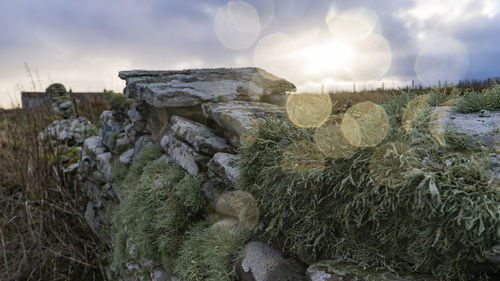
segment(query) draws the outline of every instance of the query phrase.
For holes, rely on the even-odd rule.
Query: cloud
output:
[[[244,1],[254,8],[258,16],[260,31],[256,39],[240,49],[228,49],[218,39],[214,25],[217,12],[229,2],[225,0],[204,1],[198,0],[175,1],[171,0],[113,0],[105,1],[27,0],[23,1],[1,1],[0,25],[5,27],[0,34],[0,106],[5,104],[8,95],[18,94],[19,88],[31,90],[31,82],[24,68],[24,62],[28,63],[34,73],[38,69],[42,86],[47,87],[50,82],[61,82],[75,90],[101,91],[104,87],[120,91],[125,84],[117,78],[117,71],[127,69],[170,69],[212,67],[230,67],[254,65],[256,61],[254,57],[260,41],[269,36],[275,34],[296,40],[311,40],[298,44],[311,52],[320,50],[332,61],[337,57],[333,54],[327,54],[328,49],[322,45],[330,36],[326,18],[329,10],[335,11],[332,17],[337,17],[350,10],[362,8],[371,11],[378,19],[376,31],[388,44],[391,54],[391,64],[384,76],[376,81],[366,81],[367,85],[376,85],[383,81],[408,81],[416,79],[415,66],[418,56],[429,43],[441,38],[452,38],[466,49],[469,62],[467,68],[459,73],[462,78],[483,78],[498,75],[500,37],[494,35],[500,31],[500,2],[493,0],[421,0],[417,1],[383,0],[377,1],[349,0],[250,0]],[[299,75],[292,82],[308,85],[319,85],[322,78],[310,71],[303,72],[308,67],[331,70],[328,66],[321,66],[321,56],[304,55],[305,63],[297,65]],[[369,64],[373,57],[368,47],[362,54],[351,53],[356,58],[361,58]],[[338,74],[338,76],[329,76],[329,83],[352,78]],[[347,50],[341,45],[332,44],[338,51]],[[339,84],[351,85],[347,80]],[[332,64],[339,68],[343,63]],[[297,50],[291,54],[301,53]]]

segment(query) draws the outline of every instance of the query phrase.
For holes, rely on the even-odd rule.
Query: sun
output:
[[[298,51],[298,55],[303,63],[304,63],[305,71],[312,74],[330,74],[342,70],[348,65],[352,58],[354,52],[352,47],[346,43],[338,41],[334,41],[332,42],[327,42],[305,47]]]

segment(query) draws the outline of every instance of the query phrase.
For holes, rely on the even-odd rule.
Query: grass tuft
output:
[[[410,93],[402,93],[383,104],[390,123],[390,130],[383,142],[374,148],[359,148],[350,156],[340,159],[322,158],[325,169],[321,172],[296,172],[281,168],[280,163],[287,143],[300,142],[313,142],[314,131],[295,127],[289,121],[271,117],[260,121],[255,142],[240,147],[241,163],[241,175],[239,188],[252,194],[258,202],[266,228],[266,235],[283,247],[299,255],[353,262],[364,267],[373,267],[420,272],[431,272],[441,280],[467,280],[484,277],[484,273],[477,273],[476,268],[484,264],[484,252],[495,244],[498,238],[496,233],[500,223],[500,186],[488,169],[485,154],[466,151],[447,150],[434,142],[428,127],[430,109],[426,104],[406,131],[401,127],[404,108],[417,96]],[[370,172],[370,161],[376,149],[391,142],[400,143],[412,149],[414,160],[404,163],[420,163],[401,175],[405,180],[401,186],[390,186],[389,183],[400,182],[402,178],[388,179],[392,177],[398,177],[398,173],[388,173],[382,181],[373,178],[378,172]],[[416,262],[412,265],[400,257],[409,257]],[[434,97],[434,103],[441,103],[445,98]],[[489,273],[499,270],[487,265]]]
[[[470,90],[465,93],[460,99],[458,99],[454,106],[455,111],[462,113],[468,113],[477,112],[481,110],[493,110],[500,109],[500,85],[496,85],[485,89],[480,92]]]
[[[202,223],[195,225],[186,232],[188,236],[183,245],[175,269],[175,273],[181,280],[204,281],[230,281],[237,280],[235,272],[233,268],[233,263],[239,254],[247,238],[245,234],[238,232],[227,231],[219,228],[210,227],[206,228],[206,223]]]

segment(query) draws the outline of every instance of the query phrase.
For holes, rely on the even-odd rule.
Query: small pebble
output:
[[[479,115],[479,117],[491,117],[491,115],[490,111],[486,110],[480,110]]]

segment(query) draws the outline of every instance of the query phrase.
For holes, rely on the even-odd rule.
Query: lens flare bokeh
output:
[[[372,102],[362,102],[353,106],[347,110],[342,120],[341,129],[344,136],[349,142],[351,145],[359,147],[370,147],[378,145],[385,137],[389,130],[389,121],[386,113],[383,107]]]
[[[349,41],[362,39],[372,34],[380,24],[378,17],[374,12],[365,8],[358,8],[356,9],[347,10],[338,16],[334,16],[330,14],[327,17],[327,24],[330,31],[334,38],[336,38]]]
[[[257,224],[259,217],[260,213],[257,202],[253,196],[249,193],[241,190],[238,190],[225,193],[216,199],[215,203],[217,212],[223,215],[233,219],[237,219],[238,223],[237,225],[241,230],[245,231],[249,231],[253,229]]]
[[[402,113],[401,120],[402,124],[401,124],[406,133],[410,133],[411,130],[415,129],[418,125],[419,120],[422,120],[423,114],[427,114],[427,104],[429,97],[428,93],[425,95],[421,95],[416,97],[410,101],[408,103]]]
[[[325,122],[322,126],[318,127],[315,131],[314,140],[317,146],[324,155],[333,159],[346,158],[350,156],[356,150],[356,146],[353,146],[344,136],[342,132],[341,126],[342,118],[341,116],[333,116]],[[356,131],[359,133],[359,130]]]
[[[218,39],[222,45],[229,49],[233,49],[238,50],[250,48],[255,43],[261,32],[261,27],[259,17],[256,10],[248,3],[241,1],[234,2],[232,1],[219,9],[216,15],[214,25],[215,32]]]
[[[448,113],[452,111],[451,104],[452,106],[453,101],[448,101],[442,106],[436,107],[432,113],[429,122],[429,130],[433,139],[437,143],[441,146],[446,146],[445,132],[446,130],[446,123],[444,119]]]
[[[315,128],[321,126],[330,116],[332,109],[332,104],[330,96],[327,94],[292,94],[287,97],[286,110],[289,120],[298,127],[307,128]]]
[[[414,69],[417,76],[424,84],[429,86],[436,85],[440,81],[444,82],[447,81],[451,82],[460,80],[467,71],[469,63],[469,58],[467,48],[462,42],[450,37],[445,37],[426,41],[425,45],[422,47],[416,59]]]

